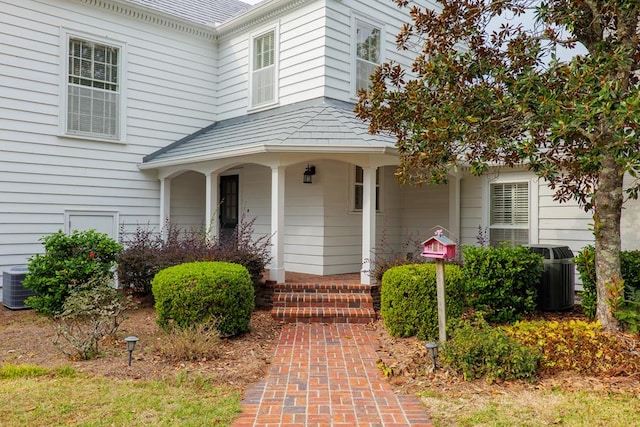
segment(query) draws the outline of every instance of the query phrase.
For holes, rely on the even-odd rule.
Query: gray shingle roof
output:
[[[318,98],[240,117],[217,122],[164,148],[147,156],[142,160],[146,163],[187,160],[191,158],[213,158],[245,153],[249,151],[255,152],[266,151],[314,151],[355,152],[378,151],[382,149],[395,149],[395,139],[389,136],[368,134],[367,124],[355,117],[352,104],[328,98]]]
[[[126,0],[130,2],[137,4],[201,24],[209,24],[222,23],[239,14],[249,9],[253,6],[238,0]]]

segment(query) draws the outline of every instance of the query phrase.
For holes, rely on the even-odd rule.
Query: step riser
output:
[[[276,296],[273,303],[273,307],[291,307],[302,308],[311,307],[354,308],[362,308],[373,309],[373,299],[369,296],[350,296],[347,298],[316,298],[305,295],[289,294]]]
[[[373,299],[370,292],[370,287],[366,285],[308,284],[287,284],[274,284],[274,294],[272,316],[277,320],[287,323],[369,323],[377,319],[373,306]]]

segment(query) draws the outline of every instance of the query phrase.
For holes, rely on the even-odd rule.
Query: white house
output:
[[[168,220],[182,226],[211,227],[221,233],[243,216],[256,219],[256,233],[272,235],[271,279],[282,282],[286,271],[325,275],[360,271],[362,283],[369,283],[368,263],[381,239],[399,249],[407,236],[428,237],[436,225],[444,227],[463,244],[475,244],[479,229],[487,229],[492,241],[513,240],[523,243],[564,244],[576,251],[591,241],[590,218],[575,205],[560,205],[552,200],[552,191],[526,171],[500,170],[478,178],[462,170],[451,175],[450,184],[417,188],[399,186],[393,176],[398,161],[393,139],[367,134],[367,125],[353,116],[357,88],[368,84],[368,76],[378,63],[392,59],[409,65],[412,55],[395,50],[395,36],[410,17],[391,0],[265,0],[254,7],[235,0],[0,0],[0,267],[0,271],[25,263],[29,256],[42,250],[40,238],[55,231],[93,228],[113,235],[147,225],[159,228]],[[631,227],[640,212],[634,204],[624,212],[624,249],[638,247],[638,232]],[[435,1],[416,1],[424,7],[438,7]]]

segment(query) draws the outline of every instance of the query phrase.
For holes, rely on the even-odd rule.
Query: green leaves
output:
[[[55,315],[62,312],[65,299],[74,288],[100,277],[112,278],[117,257],[122,250],[122,246],[107,235],[94,230],[82,231],[75,230],[69,235],[60,230],[56,233],[46,236],[41,239],[44,245],[45,253],[36,255],[30,258],[28,265],[29,272],[24,280],[24,286],[35,291],[36,295],[25,301],[38,312],[48,315]]]

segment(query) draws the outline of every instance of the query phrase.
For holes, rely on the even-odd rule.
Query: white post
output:
[[[371,258],[374,256],[376,233],[376,167],[363,167],[363,197],[362,220],[362,257],[361,284],[371,284],[372,262]]]
[[[171,188],[171,178],[160,178],[160,187],[159,226],[163,237],[167,236],[167,230],[165,226],[169,224],[170,218],[170,210]]]
[[[285,283],[284,255],[284,213],[285,209],[284,205],[285,199],[285,166],[276,166],[272,168],[271,205],[271,230],[272,258],[270,272],[270,280],[274,280],[278,283]]]
[[[206,194],[205,229],[209,237],[210,238],[216,240],[219,236],[219,221],[217,217],[219,206],[219,187],[218,178],[219,174],[215,173],[206,173]]]
[[[448,229],[455,239],[460,243],[461,236],[460,231],[460,190],[461,176],[458,174],[454,175],[450,175],[448,187],[449,191],[449,224]]]
[[[439,342],[442,343],[446,342],[446,315],[445,292],[445,268],[443,259],[435,259],[436,277],[436,284],[437,300],[438,316]]]

